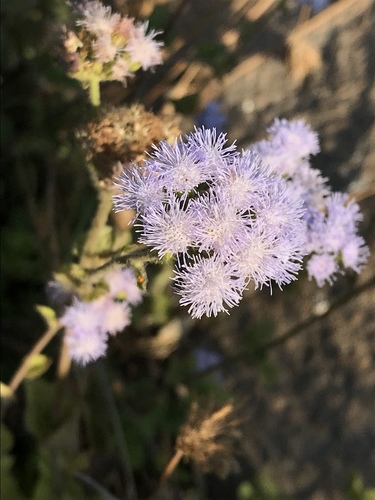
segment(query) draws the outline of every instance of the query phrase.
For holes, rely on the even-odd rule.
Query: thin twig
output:
[[[158,484],[156,490],[155,488],[154,494],[159,490],[161,486],[169,477],[172,474],[183,457],[184,453],[180,450],[176,450],[176,452],[175,453],[166,466],[161,476]]]
[[[57,375],[58,379],[62,380],[63,379],[67,376],[70,370],[71,364],[71,357],[66,342],[63,342],[61,346],[60,351],[59,359],[57,369]]]
[[[124,434],[120,417],[113,394],[107,371],[103,363],[99,362],[97,364],[97,371],[99,380],[109,413],[115,435],[116,442],[118,446],[126,480],[126,491],[128,500],[137,500],[137,495],[134,477],[131,465],[127,443]]]
[[[29,364],[32,358],[36,355],[41,353],[42,351],[52,339],[61,328],[61,324],[57,322],[52,325],[47,330],[30,351],[23,360],[20,366],[15,373],[12,378],[9,384],[9,387],[14,393],[23,380],[29,368]]]
[[[123,250],[122,248],[114,254],[111,259],[102,265],[96,268],[90,269],[84,269],[89,274],[94,274],[102,271],[111,266],[115,264],[128,264],[132,260],[136,259],[145,261],[149,263],[157,263],[161,260],[156,256],[150,256],[150,250],[147,246],[140,244],[135,244],[131,250],[124,254],[120,254]]]

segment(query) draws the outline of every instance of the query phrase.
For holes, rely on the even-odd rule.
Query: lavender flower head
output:
[[[109,290],[98,298],[90,302],[86,302],[76,296],[72,304],[66,308],[64,314],[59,320],[66,329],[65,339],[71,358],[78,363],[84,365],[99,358],[106,353],[109,336],[113,336],[128,326],[131,322],[131,306],[141,303],[143,292],[138,286],[136,276],[133,270],[129,268],[111,270],[105,277]]]
[[[198,128],[191,134],[179,138],[173,146],[162,142],[141,166],[134,165],[120,174],[117,185],[123,193],[114,197],[115,210],[134,209],[137,213],[135,226],[140,242],[146,244],[162,258],[168,256],[176,258],[176,267],[173,279],[176,293],[181,296],[179,304],[188,306],[192,318],[210,317],[239,304],[244,290],[252,280],[256,287],[270,286],[272,280],[281,286],[296,278],[304,254],[306,225],[303,219],[303,200],[295,195],[280,174],[274,172],[253,152],[239,153],[234,144],[228,145],[225,133],[217,134],[215,129]]]
[[[351,269],[358,273],[366,262],[369,252],[362,237],[357,234],[358,224],[362,218],[358,205],[346,195],[342,193],[332,193],[327,183],[327,179],[323,178],[318,170],[312,168],[309,161],[310,155],[318,153],[319,149],[317,134],[302,120],[289,121],[277,119],[268,130],[270,137],[255,144],[250,149],[258,153],[264,161],[269,163],[274,170],[282,175],[291,189],[303,202],[305,210],[303,218],[306,224],[305,245],[304,251],[307,255],[306,267],[310,279],[314,278],[320,287],[327,283],[331,285],[336,278],[338,273],[343,273],[345,269]]]
[[[76,32],[67,31],[65,37],[65,44],[71,65],[71,73],[73,77],[85,82],[95,79],[102,81],[109,80],[117,80],[125,83],[127,78],[132,77],[137,70],[141,68],[145,70],[152,69],[156,66],[162,64],[161,49],[163,43],[154,39],[161,33],[153,30],[148,31],[148,22],[142,23],[135,23],[133,19],[112,12],[110,6],[104,6],[99,0],[92,0],[84,3],[78,7],[76,26]]]

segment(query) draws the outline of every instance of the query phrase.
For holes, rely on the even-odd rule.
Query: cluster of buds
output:
[[[110,6],[104,6],[101,2],[94,0],[85,3],[79,7],[75,31],[66,30],[65,37],[65,47],[68,53],[68,58],[70,65],[70,72],[73,77],[88,85],[92,80],[101,81],[111,81],[116,80],[126,83],[126,79],[132,76],[139,69],[147,70],[162,63],[161,50],[162,42],[154,40],[159,33],[151,29],[147,34],[148,22],[136,22],[131,18],[112,12]]]

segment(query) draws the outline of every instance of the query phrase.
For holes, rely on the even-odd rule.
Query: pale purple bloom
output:
[[[87,84],[90,79],[94,77],[100,81],[115,80],[124,82],[140,68],[146,70],[162,63],[161,47],[164,43],[153,39],[160,33],[152,30],[147,34],[148,22],[135,24],[134,19],[123,17],[117,13],[112,13],[111,7],[103,5],[100,1],[95,0],[84,3],[76,8],[78,16],[76,24],[80,36],[74,38],[74,34],[67,33],[65,44],[69,59],[72,63],[70,70],[72,75]]]
[[[94,330],[89,334],[78,328],[68,328],[65,337],[65,341],[71,358],[76,362],[83,365],[96,360],[106,353],[108,336],[100,332]]]
[[[296,279],[296,275],[301,268],[302,253],[301,248],[301,237],[294,240],[286,235],[285,239],[276,239],[264,233],[259,227],[255,227],[252,231],[247,233],[246,237],[243,241],[238,253],[234,255],[231,261],[241,275],[254,282],[256,288],[270,285],[272,279],[280,286],[287,284]]]
[[[300,164],[300,157],[294,157],[290,155],[288,149],[285,148],[284,145],[276,141],[268,140],[262,140],[257,143],[253,144],[249,149],[253,151],[259,155],[264,163],[272,167],[278,173],[289,177],[294,175]]]
[[[239,156],[234,144],[228,146],[225,134],[217,135],[215,130],[208,130],[201,128],[184,137],[186,142],[178,141],[172,146],[162,142],[144,163],[144,171],[155,175],[126,172],[120,179],[124,194],[116,196],[115,208],[135,208],[139,211],[137,229],[140,234],[139,241],[156,250],[161,258],[168,254],[176,255],[178,263],[175,280],[178,292],[182,297],[179,303],[190,306],[188,311],[195,317],[215,315],[238,303],[246,283],[252,278],[257,285],[269,284],[272,279],[280,286],[293,280],[300,267],[305,243],[306,224],[302,219],[303,214],[302,201],[281,177],[264,164],[254,152],[248,151]],[[147,184],[154,190],[155,185],[166,195],[155,204],[155,196],[149,198]]]
[[[102,314],[99,307],[93,302],[86,303],[79,300],[75,299],[72,305],[67,308],[64,315],[60,318],[61,324],[68,329],[65,338],[71,358],[79,363],[84,364],[99,358],[105,353],[107,346],[107,335],[102,326]]]
[[[270,136],[269,140],[263,140],[253,144],[251,148],[260,155],[264,162],[268,164],[281,174],[291,177],[295,175],[302,164],[301,160],[319,152],[319,144],[317,134],[306,124],[304,120],[297,120],[289,121],[285,119],[276,119],[268,129]]]
[[[96,58],[99,62],[104,63],[110,62],[114,60],[117,53],[117,47],[112,43],[111,36],[107,34],[99,36],[93,44],[93,50]]]
[[[304,160],[298,162],[297,167],[290,181],[291,186],[296,192],[298,191],[299,195],[302,199],[305,207],[307,211],[314,209],[324,211],[326,206],[326,198],[330,193],[330,189],[327,185],[327,178],[323,177],[322,176],[319,170],[312,168],[308,162]]]
[[[158,252],[159,257],[176,256],[177,262],[174,280],[177,293],[181,295],[180,304],[188,306],[193,318],[215,315],[239,303],[246,285],[252,280],[256,287],[271,286],[273,281],[280,287],[294,280],[302,265],[303,257],[307,255],[307,267],[310,278],[314,277],[320,287],[326,282],[331,284],[343,265],[358,271],[366,260],[368,252],[361,239],[356,236],[358,222],[361,218],[358,206],[339,193],[331,195],[324,178],[308,164],[308,156],[319,151],[317,136],[301,119],[293,122],[277,119],[270,128],[271,139],[239,154],[234,143],[228,146],[225,133],[217,135],[216,130],[196,129],[182,141],[179,137],[173,146],[163,143],[156,147],[142,168],[134,167],[120,177],[122,194],[115,197],[115,209],[133,208],[137,210],[139,241]],[[276,160],[268,166],[256,152],[269,148]]]
[[[125,60],[125,59],[121,57],[117,57],[112,67],[112,73],[113,77],[115,80],[124,81],[127,79],[125,78],[132,76],[132,74],[129,68],[129,62]]]
[[[208,193],[191,202],[190,206],[190,210],[195,216],[195,225],[194,240],[199,250],[208,252],[213,250],[224,259],[234,252],[240,243],[246,233],[248,216],[243,217],[230,202],[219,190],[213,190],[212,187]]]
[[[276,119],[268,129],[272,141],[275,141],[284,148],[289,151],[291,158],[305,158],[311,155],[317,154],[320,150],[317,132],[312,130],[310,126],[302,119],[289,121],[285,119]]]
[[[315,254],[310,257],[307,264],[307,268],[309,279],[314,278],[316,281],[318,286],[322,287],[326,281],[328,284],[332,285],[336,277],[335,275],[339,270],[338,264],[335,259],[333,255],[328,253],[321,254]]]
[[[131,268],[118,268],[106,274],[105,279],[109,287],[109,295],[114,299],[124,300],[133,305],[137,305],[142,301],[143,291],[138,287],[136,275]]]
[[[119,14],[112,14],[111,7],[103,5],[100,1],[93,0],[83,3],[79,10],[81,11],[82,18],[76,21],[76,25],[85,27],[88,31],[92,32],[99,37],[103,35],[111,35],[116,25],[119,21],[121,17]]]
[[[293,239],[292,235],[295,233],[300,235],[304,233],[305,225],[302,220],[305,211],[302,205],[302,200],[298,195],[290,184],[278,178],[271,178],[268,186],[256,197],[252,208],[256,215],[256,220],[259,227],[261,227],[265,234],[269,234],[274,238],[285,235]]]
[[[96,306],[102,315],[102,322],[101,327],[103,331],[111,335],[114,335],[122,330],[131,323],[131,312],[127,302],[116,302],[107,296],[105,296],[95,301]]]
[[[154,30],[151,30],[147,35],[148,22],[137,24],[126,46],[126,52],[130,55],[132,60],[139,63],[144,71],[162,63],[162,59],[160,49],[164,42],[153,40],[157,35],[161,33]]]
[[[89,334],[94,331],[102,331],[102,319],[101,314],[94,302],[83,302],[75,298],[72,305],[66,308],[64,315],[60,319],[61,323],[66,327],[71,328],[79,328],[84,333]]]
[[[161,258],[167,254],[172,254],[176,256],[180,253],[186,253],[193,242],[194,229],[196,222],[190,211],[185,209],[177,198],[173,195],[169,198],[167,206],[162,204],[149,210],[146,215],[142,215],[140,219],[142,229],[140,230],[141,234],[139,242],[148,245],[158,252],[159,258]]]
[[[205,129],[204,127],[198,128],[195,127],[195,131],[192,133],[185,136],[186,137],[189,150],[198,155],[200,161],[201,161],[205,164],[209,174],[209,179],[215,179],[221,172],[221,170],[227,161],[233,161],[238,154],[236,150],[236,145],[233,143],[227,147],[227,140],[225,132],[218,135],[215,128],[211,129]]]
[[[189,306],[189,312],[193,318],[200,318],[204,315],[209,316],[216,315],[223,311],[228,312],[226,307],[232,307],[236,305],[240,302],[245,285],[244,279],[238,275],[234,267],[215,256],[211,258],[195,258],[193,265],[176,271],[174,279],[176,293],[181,295],[180,304],[184,306]]]
[[[249,150],[244,152],[241,156],[236,156],[232,162],[225,163],[219,175],[219,184],[227,199],[231,203],[240,211],[247,211],[251,209],[260,192],[266,192],[267,188],[275,181],[271,174],[271,170],[261,162],[260,156]]]
[[[353,269],[355,272],[359,273],[362,267],[367,261],[369,253],[368,247],[365,244],[365,240],[361,237],[356,235],[352,235],[352,237],[347,241],[343,247],[341,252],[342,262],[344,267]]]
[[[186,193],[196,188],[198,185],[206,180],[208,174],[206,165],[200,161],[196,151],[189,151],[185,143],[176,140],[173,146],[162,140],[157,148],[155,147],[148,163],[152,165],[155,170],[160,173],[164,186],[167,191]]]
[[[164,190],[160,173],[151,168],[151,165],[142,168],[135,165],[131,168],[126,168],[120,175],[118,179],[119,182],[115,184],[124,194],[114,196],[114,207],[115,211],[127,210],[132,209],[139,213],[145,213],[154,206],[158,206],[166,197]]]

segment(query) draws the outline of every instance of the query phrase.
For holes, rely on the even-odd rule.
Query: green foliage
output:
[[[18,487],[17,481],[13,474],[14,459],[11,454],[13,446],[13,438],[11,433],[4,424],[1,427],[1,436],[0,440],[1,450],[0,464],[1,468],[1,477],[0,488],[1,498],[12,498],[12,500],[23,500],[26,498],[21,493]]]
[[[262,473],[257,475],[252,481],[245,481],[241,482],[237,489],[237,495],[236,500],[286,500],[289,498],[281,492],[268,475]]]
[[[359,473],[355,472],[351,474],[345,496],[345,500],[375,500],[375,488],[366,488],[361,477]]]

